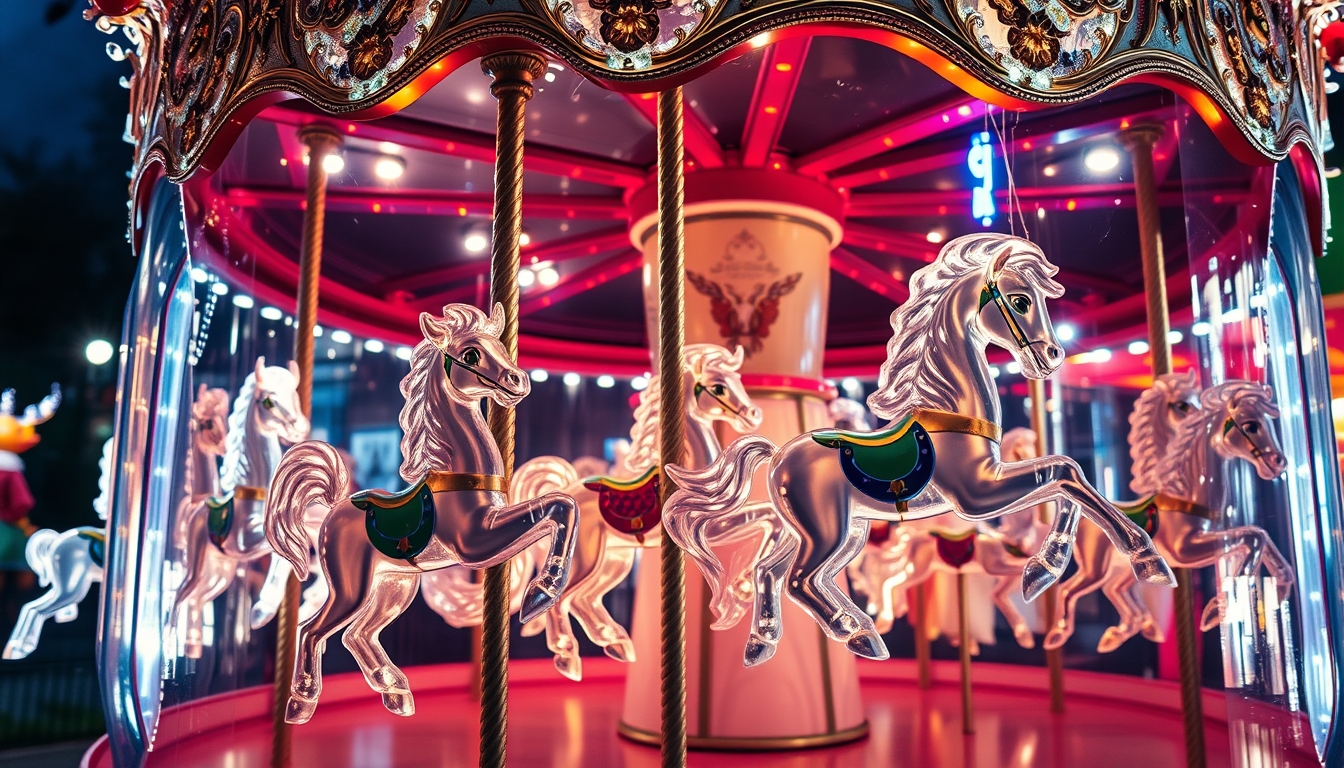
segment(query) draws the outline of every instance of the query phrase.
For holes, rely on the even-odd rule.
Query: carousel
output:
[[[955,766],[1308,766],[1344,764],[1336,723],[1344,633],[1341,507],[1325,311],[1315,263],[1328,243],[1325,95],[1344,44],[1330,0],[863,0],[94,0],[87,15],[129,67],[130,241],[140,267],[125,317],[116,429],[104,461],[103,529],[35,533],[27,557],[52,592],[28,607],[7,659],[32,652],[44,622],[71,616],[93,581],[104,581],[98,654],[108,734],[85,755],[84,766]]]

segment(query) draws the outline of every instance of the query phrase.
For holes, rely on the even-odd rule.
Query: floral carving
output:
[[[1008,31],[1007,37],[1011,54],[1024,65],[1035,70],[1042,70],[1053,66],[1059,57],[1061,46],[1060,41],[1062,34],[1055,26],[1052,20],[1043,13],[1034,13]]]
[[[369,80],[390,63],[394,52],[394,38],[406,25],[411,15],[412,0],[392,0],[372,23],[361,27],[349,44],[347,64],[351,75],[361,80]]]
[[[297,5],[297,11],[299,22],[306,27],[325,27],[330,28],[343,25],[356,10],[365,10],[359,6],[372,5],[368,0],[301,0]]]
[[[658,40],[660,21],[657,11],[671,7],[673,0],[589,0],[590,7],[601,12],[599,32],[603,40],[622,53],[632,53]]]

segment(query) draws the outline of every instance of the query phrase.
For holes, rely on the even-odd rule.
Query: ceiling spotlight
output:
[[[1127,350],[1131,355],[1140,356],[1149,352],[1150,347],[1148,342],[1140,340],[1132,342],[1128,345]]]
[[[216,282],[211,285],[211,291],[215,294],[220,296],[227,295],[229,291],[228,286],[222,282]]]
[[[375,175],[381,179],[391,181],[399,178],[405,173],[405,162],[402,158],[391,155],[384,155],[379,157],[375,163],[374,168]]]
[[[1047,177],[1054,177],[1057,172],[1057,168],[1053,165],[1048,165],[1043,168],[1043,174]]]
[[[251,309],[254,305],[254,300],[249,296],[242,294],[235,294],[231,302],[237,307],[241,309]]]
[[[630,383],[633,390],[640,391],[644,390],[648,387],[649,381],[645,376],[635,376]]]
[[[463,243],[464,248],[469,252],[474,253],[478,253],[482,252],[488,247],[489,243],[488,239],[485,235],[478,233],[471,233],[464,238]]]
[[[554,286],[559,280],[559,273],[552,267],[547,267],[540,270],[537,274],[537,279],[542,285],[547,287]]]
[[[846,377],[840,381],[840,388],[844,389],[847,392],[862,392],[862,386],[858,379],[853,377]]]
[[[533,285],[536,281],[536,273],[529,269],[521,269],[518,274],[518,285],[522,288],[527,288]]]
[[[364,341],[363,346],[366,351],[372,353],[380,353],[384,351],[385,347],[384,342],[374,339],[369,339]]]
[[[1015,361],[1005,364],[1005,369],[1008,374],[1015,375],[1020,374],[1022,369],[1020,364]]]
[[[277,321],[283,319],[283,313],[279,308],[268,306],[260,309],[260,316],[264,319],[273,321]]]
[[[530,377],[533,382],[541,383],[546,381],[549,379],[549,375],[547,371],[543,369],[536,369],[530,372]]]
[[[1091,351],[1090,355],[1090,362],[1103,363],[1110,361],[1112,358],[1112,351],[1106,348],[1102,348]]]
[[[322,337],[324,333],[323,327],[315,324],[313,328],[313,337]]]
[[[353,338],[349,332],[340,329],[331,331],[330,338],[334,343],[343,344],[348,344],[352,342]]]
[[[1068,342],[1074,340],[1076,337],[1076,330],[1072,325],[1066,324],[1061,324],[1056,327],[1056,337],[1062,342]]]
[[[1037,207],[1036,213],[1038,220],[1043,220],[1046,216],[1046,209],[1043,207]]]
[[[413,352],[412,348],[405,346],[401,346],[396,349],[395,355],[399,360],[407,361],[411,359]]]
[[[1184,338],[1182,332],[1178,330],[1170,330],[1167,334],[1167,341],[1171,344],[1176,344],[1181,342]]]
[[[944,238],[943,232],[934,230],[927,233],[926,240],[930,243],[938,244],[942,242]]]
[[[193,267],[191,270],[192,279],[197,283],[205,283],[209,278],[209,273],[199,267]]]
[[[1110,147],[1100,147],[1087,153],[1084,159],[1085,166],[1091,171],[1098,173],[1110,171],[1114,169],[1119,165],[1120,159],[1118,152]]]
[[[529,234],[525,231],[520,234],[520,246],[526,246],[531,243],[531,239]]]
[[[598,387],[606,389],[607,388],[612,388],[615,384],[615,378],[609,375],[601,375],[595,380]]]
[[[338,174],[343,171],[345,164],[343,156],[338,153],[332,153],[324,156],[322,163],[323,170],[328,174]]]
[[[100,366],[110,361],[115,351],[109,341],[100,339],[96,339],[88,343],[85,350],[86,358],[91,364]]]
[[[581,383],[582,379],[580,375],[574,372],[568,372],[562,378],[562,382],[569,387],[576,387]]]
[[[1197,337],[1201,337],[1209,335],[1212,330],[1212,325],[1208,322],[1204,321],[1200,321],[1193,324],[1191,328],[1191,334]]]

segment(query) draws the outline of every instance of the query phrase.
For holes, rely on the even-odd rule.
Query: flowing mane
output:
[[[402,464],[400,470],[401,477],[408,483],[416,482],[432,469],[442,470],[451,468],[453,448],[445,441],[443,423],[453,405],[442,380],[445,376],[443,350],[426,338],[413,349],[409,372],[400,383],[400,391],[406,400],[397,420],[404,434],[401,443]],[[470,305],[452,304],[444,307],[442,319],[422,314],[422,322],[432,322],[452,340],[466,334],[499,336],[502,329],[502,317],[492,317]]]
[[[1229,404],[1244,397],[1252,398],[1265,405],[1268,413],[1277,414],[1266,387],[1253,382],[1238,380],[1223,383],[1205,390],[1200,395],[1201,412],[1181,422],[1167,453],[1169,460],[1163,462],[1156,490],[1178,498],[1195,500],[1193,483],[1199,481],[1201,475],[1208,475],[1208,466],[1215,457],[1210,436],[1228,416],[1227,409]]]
[[[915,272],[910,278],[910,297],[890,315],[893,334],[887,346],[887,360],[881,368],[878,388],[867,400],[870,411],[877,417],[889,420],[899,418],[918,408],[950,409],[959,395],[959,385],[929,361],[938,354],[940,347],[936,332],[950,323],[951,304],[946,300],[949,289],[970,274],[983,271],[1007,253],[1001,272],[1018,272],[1028,282],[1038,285],[1045,296],[1055,299],[1063,294],[1063,288],[1051,278],[1059,270],[1047,260],[1038,246],[1025,239],[997,233],[983,233],[959,237],[946,244],[935,261]]]
[[[630,433],[630,449],[618,471],[622,474],[639,474],[660,462],[660,442],[659,415],[661,403],[661,378],[656,374],[650,377],[648,386],[640,395],[640,400],[634,414],[635,421]],[[741,364],[741,359],[720,345],[703,343],[685,345],[683,371],[702,371],[713,368],[728,372],[737,370]]]
[[[1130,430],[1128,439],[1132,468],[1131,491],[1143,495],[1157,492],[1160,483],[1158,475],[1166,456],[1171,454],[1170,444],[1175,435],[1166,434],[1168,428],[1167,413],[1169,404],[1189,399],[1199,391],[1195,371],[1191,370],[1184,374],[1168,374],[1157,377],[1153,385],[1142,393],[1129,417]],[[1168,445],[1158,444],[1164,440]]]
[[[250,467],[245,444],[248,433],[247,422],[256,390],[256,373],[249,373],[245,378],[227,421],[228,429],[225,454],[221,471],[221,492],[228,493],[236,486],[243,483]]]

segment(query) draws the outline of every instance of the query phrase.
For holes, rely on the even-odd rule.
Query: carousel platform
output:
[[[863,740],[839,747],[788,752],[692,752],[688,764],[699,768],[771,766],[818,768],[897,766],[904,768],[1001,768],[1022,766],[1112,768],[1176,768],[1185,764],[1177,686],[1165,682],[1078,671],[1067,672],[1068,707],[1063,715],[1050,714],[1044,669],[984,663],[974,666],[976,735],[962,736],[957,666],[951,662],[935,662],[933,688],[919,690],[911,660],[859,664],[870,734]],[[330,768],[470,768],[478,763],[477,705],[467,696],[465,664],[408,669],[416,697],[417,715],[404,719],[388,713],[357,673],[329,676],[320,706],[312,722],[294,729],[294,765]],[[588,768],[599,766],[657,768],[658,751],[617,736],[624,681],[622,664],[605,659],[585,659],[585,680],[578,684],[557,677],[548,660],[515,661],[511,666],[509,765],[517,767]],[[255,688],[202,700],[164,712],[148,768],[266,768],[270,753],[270,688]],[[1308,737],[1284,744],[1282,729],[1247,727],[1246,711],[1236,718],[1236,764],[1229,732],[1227,697],[1211,690],[1204,699],[1210,767],[1234,765],[1317,766]],[[105,736],[83,757],[82,768],[112,768]],[[1287,715],[1263,706],[1249,720],[1253,727]]]

